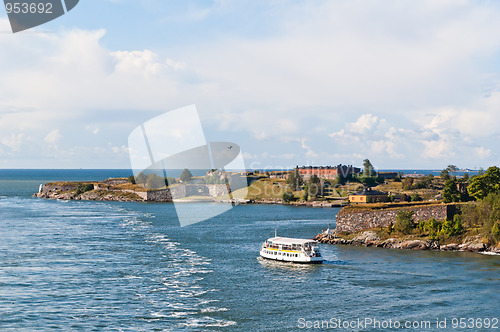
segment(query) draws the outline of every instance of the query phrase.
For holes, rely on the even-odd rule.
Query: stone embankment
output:
[[[113,201],[144,201],[146,192],[142,192],[124,189],[113,189],[114,184],[104,182],[73,182],[51,183],[44,185],[40,191],[33,196],[48,199],[75,200]],[[77,190],[79,186],[80,186],[89,184],[93,185],[93,189],[79,194]]]
[[[377,234],[383,234],[382,230],[386,230],[390,224],[396,224],[398,212],[403,211],[413,211],[412,222],[426,221],[432,218],[437,220],[452,219],[458,210],[458,206],[453,204],[424,204],[409,204],[361,206],[352,206],[341,209],[336,217],[336,227],[333,232],[329,231],[318,234],[314,239],[322,243],[374,247],[402,249],[478,252],[500,254],[500,243],[496,246],[489,246],[480,235],[468,236],[459,241],[459,237],[455,241],[460,243],[443,243],[420,236],[410,235],[388,238],[386,233],[383,238]]]
[[[356,233],[354,237],[348,238],[339,237],[334,233],[319,233],[314,239],[322,243],[342,245],[352,245],[370,247],[419,250],[459,251],[468,252],[481,252],[495,254],[500,254],[500,246],[489,246],[482,241],[481,236],[470,236],[465,238],[462,243],[452,243],[444,245],[440,245],[439,241],[421,239],[417,239],[409,237],[403,238],[389,238],[384,240],[379,237],[375,231],[365,231]]]
[[[184,201],[189,201],[190,197],[196,196],[210,199],[216,197],[221,197],[228,194],[228,190],[226,185],[214,184],[193,184],[177,186],[170,188],[153,190],[149,190],[138,186],[132,186],[128,183],[128,179],[110,179],[100,182],[57,182],[44,184],[38,193],[33,195],[40,198],[71,200],[88,200],[111,201],[136,201],[159,202],[171,202],[175,199],[188,199]],[[79,188],[83,188],[88,185],[92,186],[83,193]]]
[[[395,224],[398,212],[403,211],[413,211],[412,220],[416,223],[423,220],[425,221],[434,218],[437,220],[442,220],[452,217],[455,210],[455,206],[450,204],[418,204],[420,205],[401,206],[389,208],[373,209],[358,207],[349,207],[341,209],[336,217],[336,232],[354,232],[381,227],[385,228],[391,223]]]

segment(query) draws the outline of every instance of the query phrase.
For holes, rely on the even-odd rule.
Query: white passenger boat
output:
[[[319,250],[319,244],[317,241],[309,239],[304,239],[280,237],[274,236],[276,237],[270,238],[264,242],[260,250],[260,256],[267,259],[289,262],[299,263],[314,264],[314,263],[321,264],[323,259]]]

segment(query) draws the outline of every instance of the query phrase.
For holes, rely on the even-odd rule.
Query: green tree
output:
[[[453,219],[453,220],[446,219],[441,225],[441,229],[437,231],[441,234],[447,237],[452,236],[459,235],[463,233],[464,229],[462,224],[460,215],[455,215]]]
[[[307,183],[304,188],[304,192],[303,197],[302,197],[304,201],[307,201],[309,197],[309,186]]]
[[[150,189],[160,189],[165,187],[165,181],[163,177],[161,177],[154,173],[151,173],[146,176],[146,187]]]
[[[441,226],[440,235],[449,236],[453,233],[453,221],[449,220],[450,219],[445,219]]]
[[[132,175],[128,177],[128,181],[133,184],[134,184],[136,183],[134,175]]]
[[[314,174],[310,177],[309,182],[311,184],[317,184],[321,183],[321,181],[319,177],[315,174]]]
[[[457,181],[455,177],[454,177],[447,179],[444,186],[443,195],[443,202],[446,203],[455,202],[459,202],[460,200],[460,194],[457,187]]]
[[[361,183],[366,187],[374,187],[376,184],[376,178],[372,177],[364,177],[364,175],[361,179]]]
[[[396,220],[394,227],[395,230],[405,235],[410,234],[413,228],[413,224],[412,217],[414,213],[413,211],[406,211],[402,210],[397,213]]]
[[[397,176],[394,178],[394,182],[401,182],[403,177],[403,172],[398,172]]]
[[[146,182],[146,177],[143,172],[141,172],[137,175],[136,179],[136,183],[139,184],[145,184]]]
[[[392,222],[391,221],[387,227],[387,233],[390,235],[394,230],[394,226]]]
[[[291,172],[288,177],[286,182],[289,187],[294,191],[298,191],[303,184],[304,182],[302,177],[299,172],[298,167],[295,167]]]
[[[491,229],[491,233],[492,235],[497,237],[500,236],[500,222],[499,221],[495,222],[495,223]]]
[[[322,195],[322,184],[320,179],[317,175],[313,174],[310,178],[307,185],[308,189],[308,195],[315,198]]]
[[[462,219],[460,215],[456,214],[453,219],[453,235],[458,235],[463,233],[464,231],[464,227],[462,223]]]
[[[343,175],[342,172],[339,172],[337,176],[337,183],[340,185],[344,185],[346,183],[346,179]]]
[[[286,191],[285,191],[282,196],[283,201],[286,203],[288,203],[294,200],[295,200],[295,198],[292,192]]]
[[[493,166],[494,167],[489,167],[485,173],[471,178],[469,185],[467,189],[469,194],[475,198],[479,200],[485,198],[489,194],[493,194],[500,193],[500,168]]]
[[[425,231],[429,231],[429,235],[431,239],[435,239],[441,230],[441,222],[440,222],[434,218],[432,218],[425,222],[424,228]]]
[[[184,169],[180,175],[180,180],[184,183],[185,183],[189,182],[192,178],[193,176],[191,172],[186,168],[187,169]]]
[[[445,180],[445,181],[449,179],[450,177],[449,171],[447,169],[443,169],[440,174],[441,179]]]
[[[411,201],[414,202],[423,201],[423,198],[419,195],[417,194],[419,193],[415,193],[412,197],[411,195]]]
[[[81,183],[78,183],[75,192],[76,195],[79,195],[88,191],[90,191],[94,189],[94,184],[90,183],[85,184]]]
[[[451,172],[452,177],[453,175],[453,174],[457,172],[458,170],[457,166],[455,165],[448,165],[446,169],[450,174]]]
[[[475,203],[469,203],[461,207],[461,213],[463,222],[466,226],[475,228],[486,234],[490,234],[495,224],[500,221],[500,193],[495,194],[491,193],[481,200]]]
[[[365,159],[364,161],[363,159],[363,176],[365,177],[369,177],[376,176],[375,171],[374,173],[374,168],[369,159]]]
[[[408,194],[404,194],[401,196],[401,200],[406,202],[410,202],[411,200],[411,196],[407,195]]]
[[[405,177],[403,180],[402,185],[402,189],[405,190],[411,190],[413,187],[414,179],[411,177]]]

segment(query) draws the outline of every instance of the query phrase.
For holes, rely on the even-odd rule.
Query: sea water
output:
[[[117,170],[32,170],[12,171],[1,170],[0,175],[0,330],[113,330],[220,331],[297,331],[312,328],[338,330],[390,330],[398,325],[412,324],[414,330],[449,330],[460,330],[460,323],[468,324],[464,330],[483,330],[487,319],[499,329],[500,279],[500,257],[469,253],[418,251],[326,245],[320,245],[326,263],[312,266],[267,261],[259,258],[259,250],[263,241],[273,236],[276,228],[281,236],[311,238],[335,222],[336,208],[316,208],[264,205],[242,205],[209,220],[183,228],[179,226],[173,205],[169,203],[62,201],[38,199],[31,196],[41,183],[56,180],[101,180],[115,176],[128,176],[130,172]],[[208,207],[202,203],[193,203],[192,208],[200,211]]]

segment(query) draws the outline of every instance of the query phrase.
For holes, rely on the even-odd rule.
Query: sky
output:
[[[359,167],[366,157],[378,169],[441,169],[450,164],[471,169],[499,165],[500,111],[500,3],[495,1],[432,0],[428,1],[328,0],[324,1],[252,0],[181,1],[165,0],[81,0],[78,6],[64,16],[31,30],[13,34],[4,8],[0,8],[0,168],[130,168],[127,137],[137,126],[168,111],[196,104],[207,141],[230,141],[241,147],[247,168],[280,169],[304,165],[352,164]]]

